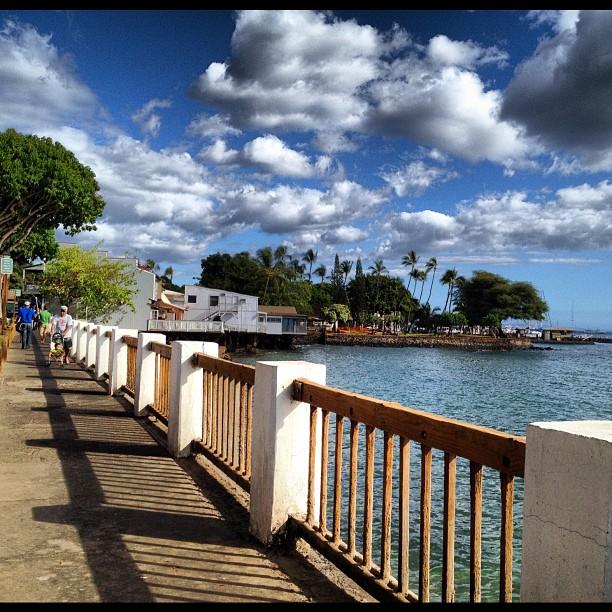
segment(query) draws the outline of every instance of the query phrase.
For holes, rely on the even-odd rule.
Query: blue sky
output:
[[[190,283],[200,272],[200,259],[218,250],[233,252],[284,243],[298,257],[311,247],[329,268],[335,255],[355,261],[360,256],[365,269],[381,256],[390,272],[407,277],[400,258],[414,248],[424,264],[432,255],[438,259],[438,277],[451,266],[467,276],[479,268],[533,283],[549,302],[551,323],[580,327],[612,329],[612,77],[612,11],[242,11],[8,11],[0,11],[0,127],[56,138],[94,170],[107,205],[97,230],[74,238],[87,247],[100,242],[115,255],[129,254],[175,268],[175,281]],[[431,302],[442,307],[446,290],[435,281]]]

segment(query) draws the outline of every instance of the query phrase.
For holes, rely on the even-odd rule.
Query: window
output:
[[[214,307],[218,306],[219,302],[219,296],[213,296],[211,295],[209,299],[209,304],[211,307],[216,306]]]
[[[187,298],[188,303],[196,303],[197,299],[197,296],[195,295],[188,295]]]

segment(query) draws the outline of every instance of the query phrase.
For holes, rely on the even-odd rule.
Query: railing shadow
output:
[[[53,437],[49,439],[29,439],[26,444],[33,447],[51,447],[57,450],[70,502],[64,505],[37,506],[32,510],[35,521],[70,525],[76,529],[101,601],[167,602],[174,601],[261,602],[306,601],[304,594],[265,553],[252,546],[201,492],[189,477],[127,412],[128,402],[91,392],[97,383],[79,365],[56,369],[62,375],[55,379],[39,344],[35,342],[33,352],[47,406],[33,406],[32,411],[48,412]]]

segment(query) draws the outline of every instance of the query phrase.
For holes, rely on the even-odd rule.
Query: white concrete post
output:
[[[88,369],[95,365],[96,353],[96,336],[94,333],[97,327],[95,323],[90,323],[87,325],[86,344],[85,365],[86,369]]]
[[[145,409],[147,405],[153,404],[154,400],[155,366],[156,353],[148,349],[148,344],[153,341],[165,344],[166,338],[164,334],[154,333],[139,333],[138,340],[134,408],[134,416],[141,416],[146,413]]]
[[[71,357],[76,361],[78,361],[77,357],[78,347],[78,338],[81,331],[81,321],[79,320],[73,319],[72,342],[72,347],[70,353]]]
[[[78,341],[77,360],[80,363],[84,362],[86,358],[87,348],[88,327],[89,323],[86,321],[81,321]]]
[[[128,352],[128,346],[123,341],[123,336],[138,337],[139,330],[135,329],[126,329],[113,327],[112,330],[109,371],[109,394],[112,395],[116,394],[122,386],[126,384],[127,380]]]
[[[173,341],[172,346],[172,352],[170,368],[170,397],[168,423],[168,443],[171,454],[175,457],[189,456],[191,448],[191,441],[202,437],[203,414],[203,369],[193,365],[191,359],[194,353],[201,352],[214,357],[218,357],[219,345],[213,342],[191,341]]]
[[[102,379],[105,374],[110,374],[109,365],[109,351],[111,344],[111,338],[106,336],[106,332],[111,330],[111,327],[106,325],[97,325],[96,347],[95,370],[95,378],[98,380]]]
[[[612,602],[612,421],[533,422],[527,430],[523,527],[521,602]]]
[[[326,365],[299,361],[257,362],[254,389],[251,451],[250,532],[266,545],[272,544],[277,536],[281,533],[290,515],[305,516],[307,511],[310,412],[309,405],[292,400],[293,382],[296,378],[305,378],[324,385],[326,378]],[[320,466],[315,467],[315,494],[314,505],[317,516],[320,503]],[[321,428],[319,415],[316,438],[316,456],[320,465]]]

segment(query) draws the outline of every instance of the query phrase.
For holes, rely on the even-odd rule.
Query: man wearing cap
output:
[[[23,324],[23,328],[21,331],[21,345],[22,349],[26,349],[30,348],[31,337],[32,333],[32,326],[35,313],[34,309],[31,308],[30,301],[26,300],[23,306],[19,309],[17,317],[17,324]]]
[[[62,334],[65,351],[65,363],[67,364],[71,363],[69,357],[72,346],[72,335],[73,319],[68,313],[68,306],[62,305],[60,309],[60,315],[57,315],[53,318],[52,323],[51,336],[58,331]]]

